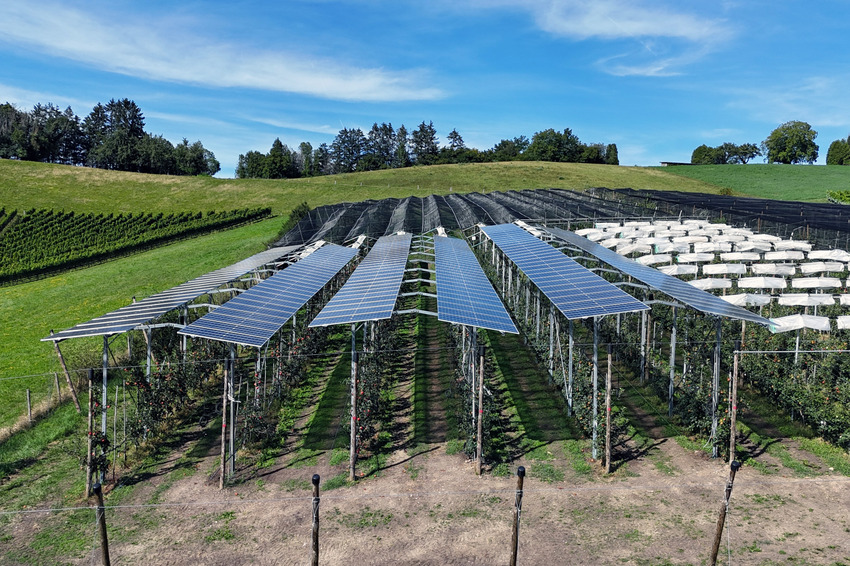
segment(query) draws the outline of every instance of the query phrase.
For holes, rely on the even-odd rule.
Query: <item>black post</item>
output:
[[[320,478],[319,474],[314,474],[312,477],[313,492],[312,503],[312,560],[311,562],[312,566],[318,566],[319,562],[319,505],[320,501],[319,492],[319,486]]]
[[[721,507],[717,523],[715,536],[712,549],[710,563],[712,566],[716,566],[717,558],[726,516],[736,473],[741,466],[740,462],[732,460],[730,467],[730,475],[726,485],[724,502]]]
[[[108,545],[107,530],[105,516],[104,502],[100,483],[96,483],[92,489],[97,498],[97,502],[96,515],[98,526],[101,548],[102,564],[105,566],[110,566],[110,559]]]
[[[525,474],[525,467],[519,466],[517,470],[517,483],[515,503],[515,507],[513,515],[513,523],[511,547],[511,555],[510,566],[516,566],[517,562],[518,540],[519,529],[521,514],[523,491],[523,482]]]

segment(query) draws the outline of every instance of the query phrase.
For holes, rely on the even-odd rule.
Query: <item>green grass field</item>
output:
[[[731,189],[734,194],[768,199],[819,202],[826,202],[827,191],[850,190],[850,167],[838,166],[824,166],[751,164],[746,166],[736,165],[681,166],[664,167],[664,171],[717,186]]]

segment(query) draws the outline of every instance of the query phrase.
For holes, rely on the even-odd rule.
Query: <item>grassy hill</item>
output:
[[[826,202],[826,191],[850,190],[850,167],[836,166],[818,166],[751,164],[746,166],[734,165],[683,166],[674,166],[663,168],[667,172],[707,183],[711,185],[730,189],[736,194],[770,199],[821,202]]]
[[[658,168],[616,167],[601,165],[535,162],[515,162],[419,167],[289,180],[225,179],[147,175],[49,164],[0,160],[0,206],[19,209],[50,208],[82,212],[190,212],[262,206],[270,206],[275,214],[285,214],[302,201],[307,201],[311,207],[338,202],[462,192],[541,188],[583,189],[593,187],[622,187],[717,192],[719,188],[701,181],[686,178]]]

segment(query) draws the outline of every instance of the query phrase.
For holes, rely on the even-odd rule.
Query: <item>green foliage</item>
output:
[[[744,164],[761,154],[761,150],[755,144],[749,143],[738,145],[728,142],[716,147],[710,147],[704,144],[698,147],[692,152],[691,163],[697,165],[707,165]]]
[[[847,140],[836,140],[831,143],[828,150],[826,164],[829,165],[850,165],[850,135]]]
[[[72,268],[160,245],[178,238],[184,238],[262,218],[270,214],[270,208],[257,209],[243,209],[226,212],[167,214],[82,214],[68,213],[49,210],[31,210],[24,213],[13,211],[6,216],[0,211],[0,222],[7,225],[0,235],[0,254],[4,259],[0,266],[0,282],[8,282]]]
[[[814,141],[817,136],[817,132],[813,130],[808,123],[799,121],[789,121],[774,129],[762,145],[768,163],[796,164],[801,163],[814,163],[818,156],[818,146]]]

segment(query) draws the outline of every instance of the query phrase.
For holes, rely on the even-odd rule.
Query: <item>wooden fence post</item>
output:
[[[101,550],[102,564],[105,566],[110,566],[110,559],[108,545],[107,530],[105,516],[104,502],[100,483],[98,483],[93,486],[93,491],[97,498],[96,518],[97,518]]]
[[[725,488],[725,498],[720,510],[716,527],[716,531],[711,554],[710,561],[711,566],[716,566],[718,553],[730,498],[736,473],[741,466],[740,462],[732,460],[730,467],[730,475]]]
[[[61,391],[59,384],[58,377],[58,373],[53,371],[54,375],[54,386],[57,392],[57,406],[61,404],[62,400],[62,396]]]
[[[31,397],[31,393],[30,389],[26,389],[27,412],[28,416],[28,422],[31,427],[32,424],[32,412]]]
[[[313,492],[312,503],[312,560],[311,562],[312,566],[318,566],[319,562],[319,505],[320,501],[319,492],[319,486],[320,478],[319,474],[314,474],[312,477]]]
[[[525,474],[525,467],[519,466],[517,470],[517,484],[515,502],[515,506],[513,514],[513,522],[511,548],[511,555],[510,566],[516,566],[517,562],[518,540],[519,528],[521,516],[521,512],[523,492],[523,482]]]
[[[72,381],[63,356],[59,347],[58,342],[52,341],[68,384],[71,395],[78,413],[81,413],[81,407]],[[51,328],[50,335],[55,334]]]

